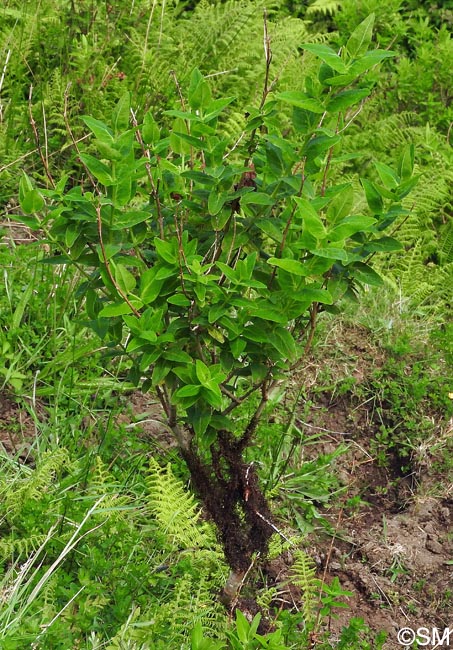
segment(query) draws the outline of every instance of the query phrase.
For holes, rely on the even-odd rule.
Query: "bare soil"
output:
[[[22,458],[28,455],[28,451],[36,434],[34,423],[32,418],[24,407],[16,403],[14,399],[5,392],[0,391],[0,449],[13,456],[19,455]]]
[[[435,463],[438,459],[428,445],[415,453],[408,470],[396,452],[389,452],[386,463],[376,456],[372,441],[379,428],[371,402],[357,400],[357,385],[365,381],[384,363],[386,356],[364,328],[350,327],[335,338],[337,343],[330,359],[326,357],[326,350],[318,351],[334,379],[354,378],[354,388],[343,394],[337,390],[340,381],[336,381],[324,391],[314,392],[313,387],[319,383],[319,376],[312,376],[304,369],[304,374],[294,378],[294,384],[308,386],[308,397],[312,402],[308,417],[298,423],[299,427],[322,433],[318,444],[309,451],[309,455],[332,452],[340,442],[348,444],[348,451],[337,460],[336,471],[346,489],[345,494],[335,505],[325,509],[324,514],[336,531],[335,536],[314,534],[310,535],[308,553],[317,560],[318,577],[329,583],[337,575],[343,589],[351,591],[354,595],[343,599],[349,608],[338,610],[338,617],[329,622],[333,639],[352,617],[361,617],[372,630],[387,632],[386,650],[398,648],[397,632],[403,628],[438,628],[442,634],[444,628],[452,628],[450,643],[441,647],[453,647],[453,476],[451,470]],[[434,440],[447,440],[443,454],[452,450],[453,421],[446,422],[441,413],[432,413],[436,425]],[[351,496],[360,499],[356,507],[346,507]],[[319,373],[320,361],[314,358],[312,367]],[[284,570],[279,578],[284,580],[291,573]]]

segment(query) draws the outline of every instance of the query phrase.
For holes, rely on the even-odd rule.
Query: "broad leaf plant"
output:
[[[151,109],[138,125],[128,93],[119,102],[108,125],[89,116],[82,118],[92,134],[89,151],[77,151],[86,172],[86,183],[68,188],[67,176],[40,192],[24,174],[20,186],[20,202],[26,223],[43,232],[56,253],[55,262],[75,265],[85,277],[81,286],[87,318],[98,335],[130,359],[130,379],[143,390],[156,392],[200,499],[217,528],[231,572],[223,598],[231,604],[254,554],[263,552],[276,528],[254,466],[246,462],[246,448],[259,443],[259,423],[274,387],[304,362],[321,311],[338,311],[341,299],[356,296],[363,285],[376,285],[382,281],[370,263],[376,253],[401,249],[391,234],[407,213],[401,202],[418,180],[413,177],[414,151],[410,146],[402,152],[396,170],[377,162],[375,180],[361,179],[367,214],[355,213],[359,184],[341,178],[340,167],[361,153],[342,150],[343,135],[372,91],[373,77],[366,73],[393,53],[371,48],[373,14],[354,31],[339,53],[327,45],[305,44],[301,61],[311,61],[302,90],[278,92],[276,80],[271,80],[271,47],[265,20],[265,82],[259,106],[246,108],[246,128],[232,140],[222,129],[222,116],[235,98],[212,98],[208,81],[195,68],[188,89],[180,89],[180,104],[157,121]]]

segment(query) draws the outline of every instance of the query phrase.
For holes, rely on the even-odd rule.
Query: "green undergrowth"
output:
[[[315,565],[305,551],[295,551],[297,560],[291,572],[292,581],[300,587],[304,595],[304,612],[310,612],[309,620],[289,610],[279,611],[275,600],[283,586],[264,583],[253,569],[243,595],[256,598],[262,610],[251,625],[238,609],[235,622],[216,598],[228,571],[212,528],[178,474],[178,463],[170,465],[161,454],[160,462],[142,449],[143,442],[127,433],[129,445],[124,445],[125,427],[114,425],[103,440],[99,427],[91,433],[90,447],[76,447],[64,431],[58,444],[48,444],[43,436],[27,462],[1,454],[0,509],[0,591],[2,598],[0,613],[0,641],[5,650],[35,647],[48,649],[87,648],[192,648],[308,648],[315,620],[322,648],[379,647],[379,639],[361,619],[352,619],[337,642],[331,644],[326,624],[336,608],[344,606],[345,591],[337,584],[323,586],[315,576]],[[301,539],[284,522],[285,533],[276,534],[270,546],[269,557],[278,557],[285,549],[301,548]],[[104,440],[110,439],[116,452],[112,461],[112,449]],[[109,410],[119,407],[110,401]],[[347,645],[355,639],[358,646]]]
[[[305,534],[330,534],[327,510],[343,501],[343,487],[336,476],[343,449],[310,459],[310,447],[322,441],[322,434],[303,427],[301,421],[309,417],[311,405],[299,388],[293,398],[281,391],[273,397],[278,403],[276,414],[263,425],[260,453],[252,450],[249,460],[257,463],[263,485],[271,500],[278,528],[269,548],[271,559],[289,549],[298,559],[289,575],[295,584],[302,580],[305,615],[277,606],[282,587],[252,568],[238,607],[251,598],[259,603],[262,621],[231,617],[216,598],[228,571],[214,533],[188,490],[186,473],[175,454],[144,438],[139,426],[129,427],[121,417],[128,414],[128,396],[101,386],[87,400],[83,380],[93,378],[93,368],[76,358],[64,377],[78,371],[82,388],[71,387],[72,400],[59,401],[58,394],[41,398],[46,414],[34,412],[39,433],[26,459],[1,454],[0,511],[1,596],[0,635],[2,648],[94,648],[241,648],[309,648],[311,638],[306,616],[324,612],[316,622],[320,648],[381,648],[383,641],[361,619],[351,619],[337,641],[329,640],[328,619],[347,598],[340,585],[327,584],[321,598],[312,560],[305,549]],[[393,415],[394,423],[385,422],[387,437],[376,438],[375,457],[385,464],[396,452],[408,463],[418,462],[419,471],[428,457],[435,459],[438,474],[451,472],[451,440],[438,434],[436,414],[443,413],[444,425],[452,413],[448,369],[452,364],[451,326],[421,325],[383,296],[378,308],[351,313],[352,322],[386,359],[363,384],[347,389],[362,400],[373,396],[375,413]],[[313,353],[322,355],[323,342],[332,334],[327,316]],[[24,314],[31,318],[33,303],[28,303]],[[69,349],[77,345],[77,339],[65,339]],[[29,388],[30,379],[25,376],[23,388]],[[387,329],[382,337],[376,323]],[[366,326],[375,322],[375,335]],[[422,363],[430,349],[429,364]],[[342,392],[336,377],[335,391]],[[336,368],[323,352],[330,367]]]
[[[232,620],[217,598],[228,569],[211,527],[188,490],[186,472],[174,452],[143,436],[140,427],[127,425],[139,417],[130,411],[128,395],[111,376],[100,375],[95,355],[77,355],[80,346],[89,344],[82,322],[58,320],[60,301],[71,303],[73,297],[59,284],[53,305],[57,316],[54,329],[45,330],[49,341],[55,334],[61,354],[66,353],[65,364],[46,375],[49,359],[40,354],[33,367],[25,368],[20,384],[5,383],[1,392],[26,410],[33,419],[35,432],[27,455],[1,453],[0,512],[1,595],[0,636],[2,648],[97,648],[282,648],[309,647],[310,630],[296,611],[278,609],[280,587],[252,569],[243,596],[259,601],[262,619],[259,630],[240,618]],[[277,391],[274,398],[280,405],[277,420],[263,425],[261,453],[252,452],[249,460],[257,463],[262,481],[277,516],[278,531],[271,544],[270,557],[276,557],[286,549],[303,549],[307,531],[330,531],[322,509],[335,501],[340,487],[334,469],[339,453],[321,456],[315,461],[304,459],[302,450],[318,439],[302,433],[295,422],[297,398],[288,405],[283,391]],[[13,251],[21,258],[22,267],[7,267],[10,281],[0,293],[3,312],[25,294],[24,283],[32,282],[32,298],[25,300],[15,345],[21,347],[48,326],[42,307],[55,283],[55,266],[41,264],[38,247],[2,248],[4,259]],[[327,586],[322,598],[306,575],[305,591],[313,612],[325,610],[317,625],[321,648],[379,647],[380,640],[360,619],[352,619],[337,642],[329,641],[328,621],[335,608],[331,602],[345,603],[340,586]],[[302,566],[312,567],[311,560],[302,550],[294,580],[303,580]],[[12,340],[13,334],[3,323],[2,332]]]

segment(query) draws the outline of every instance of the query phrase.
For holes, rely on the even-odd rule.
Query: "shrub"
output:
[[[25,174],[20,185],[20,200],[27,224],[44,232],[57,254],[53,261],[77,266],[86,279],[80,288],[90,324],[106,343],[130,360],[130,379],[144,389],[156,391],[192,477],[192,483],[217,528],[232,573],[225,588],[225,602],[232,601],[255,552],[264,552],[270,537],[276,529],[254,466],[244,460],[245,449],[256,442],[256,429],[274,387],[305,359],[320,313],[335,310],[342,297],[355,297],[363,284],[380,284],[380,278],[369,263],[377,252],[399,250],[398,241],[382,233],[407,213],[400,203],[418,181],[413,175],[414,151],[410,145],[403,151],[396,170],[376,162],[380,182],[362,181],[369,214],[355,214],[356,191],[352,182],[338,182],[335,168],[352,154],[342,150],[343,135],[372,90],[368,71],[393,54],[383,50],[370,50],[373,14],[357,27],[339,54],[326,45],[304,44],[303,60],[311,61],[302,91],[277,92],[271,77],[271,51],[265,23],[265,80],[259,107],[249,108],[246,129],[233,140],[224,134],[219,118],[234,98],[213,99],[208,81],[195,68],[185,97],[181,90],[180,106],[164,112],[173,124],[167,133],[148,111],[139,127],[126,92],[114,110],[110,126],[87,115],[83,120],[93,134],[98,156],[79,151],[86,173],[85,184],[65,191],[66,177],[49,190],[37,191]],[[253,405],[251,417],[238,416],[247,402]]]

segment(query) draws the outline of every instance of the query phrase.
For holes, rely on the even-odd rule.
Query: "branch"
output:
[[[145,147],[140,131],[138,128],[138,123],[135,114],[131,107],[130,111],[132,119],[132,123],[136,130],[136,138],[140,145],[144,157],[149,161],[145,163],[145,167],[150,184],[152,189],[151,193],[156,206],[159,227],[159,231],[161,239],[164,239],[164,228],[163,219],[158,189],[160,187],[154,181],[151,170],[150,162],[151,156],[149,148]]]
[[[111,271],[110,265],[108,261],[103,240],[102,227],[101,206],[97,204],[96,209],[97,217],[98,233],[100,245],[102,253],[103,259],[108,275],[115,289],[131,309],[135,316],[139,318],[142,317],[140,313],[132,304],[127,296],[119,286],[114,277]]]

